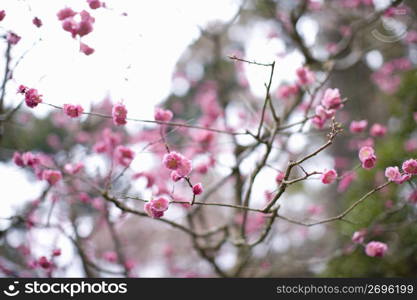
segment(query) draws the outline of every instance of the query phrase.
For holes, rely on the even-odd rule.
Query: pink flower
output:
[[[2,21],[5,17],[6,15],[5,10],[1,10],[0,13],[0,21]]]
[[[102,3],[98,0],[87,0],[88,3],[91,9],[97,9],[101,7],[102,5]]]
[[[368,124],[367,120],[363,120],[359,121],[352,121],[350,125],[350,132],[355,133],[359,133],[363,132],[366,128]]]
[[[336,88],[337,89],[332,89],[328,88],[325,92],[322,100],[321,103],[325,108],[330,109],[339,109],[343,107],[343,105],[339,90]]]
[[[352,237],[352,242],[355,243],[359,244],[363,243],[364,240],[367,233],[367,230],[365,229],[360,230],[355,232],[354,233]]]
[[[197,183],[199,184],[194,185],[192,189],[194,195],[199,195],[203,193],[203,187],[201,183]]]
[[[78,25],[76,21],[71,17],[70,18],[66,18],[62,23],[62,28],[66,31],[70,32],[73,38],[74,37],[75,37],[77,33],[78,27]]]
[[[184,156],[174,151],[171,151],[171,152],[164,155],[163,159],[163,163],[165,167],[171,170],[177,170],[180,166],[184,157]]]
[[[14,152],[13,157],[12,159],[14,163],[18,166],[23,167],[25,165],[22,158],[21,154],[18,152]]]
[[[42,20],[37,17],[35,17],[32,21],[32,22],[35,26],[39,28],[40,27],[43,25]]]
[[[337,178],[337,172],[335,170],[331,169],[331,170],[326,171],[322,173],[321,180],[323,184],[330,184],[334,182]]]
[[[294,84],[295,85],[283,85],[279,87],[277,93],[277,97],[283,99],[288,99],[292,97],[297,95],[299,92],[299,88],[298,86]]]
[[[95,50],[86,44],[81,42],[80,43],[80,52],[81,52],[88,56],[89,55],[93,54]]]
[[[352,182],[353,181],[356,179],[356,173],[354,172],[349,172],[348,174],[342,175],[342,178],[339,183],[337,190],[338,192],[342,192],[346,191]]]
[[[398,167],[387,167],[385,171],[385,175],[388,179],[390,181],[398,183],[401,181],[401,177],[402,177]]]
[[[314,116],[312,120],[312,124],[318,129],[322,129],[324,127],[326,120],[318,116]]]
[[[43,256],[39,258],[38,263],[40,267],[44,269],[48,269],[51,268],[52,264],[45,256]]]
[[[177,182],[182,179],[182,175],[181,177],[176,171],[172,171],[170,175],[171,179],[175,182]]]
[[[285,173],[281,171],[280,170],[275,178],[275,181],[279,184],[281,184],[285,177]]]
[[[73,9],[66,7],[68,8],[61,9],[57,14],[58,19],[61,21],[71,17],[75,16],[77,13],[72,10]]]
[[[11,45],[15,45],[20,41],[21,37],[16,34],[12,32],[8,32],[7,36],[7,40]]]
[[[375,166],[376,162],[376,156],[374,155],[369,157],[368,157],[363,160],[362,163],[362,167],[365,169],[371,169]]]
[[[331,109],[327,109],[321,105],[318,105],[315,110],[316,115],[325,120],[327,120],[331,118],[335,115],[336,111],[337,110]]]
[[[126,120],[127,116],[127,110],[125,107],[125,105],[120,102],[113,106],[112,112],[113,122],[116,126],[124,125],[128,122]]]
[[[37,90],[32,88],[31,89],[27,89],[25,92],[25,102],[28,107],[33,108],[37,106],[38,104],[42,102],[42,95],[39,95]]]
[[[80,12],[81,20],[82,21],[78,24],[77,33],[80,37],[82,37],[88,34],[93,31],[93,25],[92,25],[95,21],[95,19],[86,11],[84,10]]]
[[[315,77],[314,73],[310,71],[308,67],[301,67],[296,70],[297,79],[298,79],[297,81],[300,86],[306,86],[311,84],[315,81]]]
[[[380,124],[376,123],[371,127],[370,132],[371,136],[377,137],[381,137],[385,135],[387,131],[387,128]]]
[[[414,112],[413,115],[414,120],[417,122],[417,112]]]
[[[60,253],[62,253],[60,248],[57,248],[52,251],[52,256],[56,256],[54,257],[59,256],[62,254]]]
[[[80,162],[79,163],[73,164],[69,164],[69,163],[64,166],[64,170],[69,174],[74,175],[81,171],[84,167],[84,164]]]
[[[410,159],[403,162],[402,167],[403,171],[408,174],[415,175],[417,175],[417,160],[413,159]]]
[[[20,94],[25,94],[27,92],[28,88],[26,86],[22,85],[21,84],[18,88],[17,93]]]
[[[116,252],[112,251],[108,251],[104,253],[103,252],[103,257],[106,261],[111,262],[113,263],[117,261],[117,256]]]
[[[154,199],[151,201],[152,207],[154,210],[163,212],[167,210],[169,205],[169,200],[164,197],[160,197],[156,199]]]
[[[191,173],[192,169],[192,164],[191,160],[188,159],[184,157],[184,158],[181,163],[181,164],[177,170],[175,171],[182,177],[184,177],[190,174],[188,173]]]
[[[164,214],[164,212],[168,209],[169,203],[167,199],[163,197],[160,197],[156,199],[153,199],[145,204],[144,207],[145,212],[151,217],[154,218],[161,218]]]
[[[384,243],[376,241],[370,241],[366,246],[365,251],[368,256],[373,257],[383,257],[386,253],[388,250],[388,246]]]
[[[38,156],[30,152],[26,152],[22,154],[22,160],[24,165],[27,166],[33,167],[37,166],[40,162]]]
[[[121,146],[117,146],[115,150],[115,159],[117,162],[119,164],[125,167],[128,167],[131,163],[133,160],[135,156],[135,153],[130,148],[123,146],[119,145]]]
[[[62,175],[60,171],[56,170],[44,170],[42,174],[43,179],[47,181],[50,185],[54,185],[55,184],[62,179]]]
[[[84,110],[80,105],[64,104],[63,109],[65,114],[70,117],[73,118],[75,118],[80,117]]]
[[[375,152],[373,148],[369,146],[363,146],[365,147],[361,147],[359,151],[359,158],[362,164],[362,167],[365,169],[370,169],[374,167],[376,163],[376,157]]]
[[[169,110],[165,110],[160,108],[155,108],[154,119],[157,121],[165,122],[169,122],[173,117],[173,113]]]

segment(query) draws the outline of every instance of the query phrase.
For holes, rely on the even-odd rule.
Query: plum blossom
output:
[[[54,185],[62,179],[62,175],[60,171],[56,170],[44,170],[42,174],[43,179],[47,181],[50,185]]]
[[[360,244],[364,242],[365,237],[367,233],[367,230],[365,229],[361,229],[361,230],[354,232],[353,236],[352,237],[352,242],[355,243]]]
[[[15,33],[11,32],[8,32],[7,36],[7,40],[11,45],[15,45],[20,41],[21,37]]]
[[[174,151],[171,151],[171,152],[164,155],[163,159],[163,163],[165,167],[176,172],[175,176],[184,177],[188,175],[191,171],[192,169],[192,165],[191,160],[188,159],[181,154]],[[173,176],[170,177],[173,178]]]
[[[401,177],[402,177],[398,167],[394,166],[396,167],[387,167],[385,171],[385,175],[388,179],[390,181],[398,183],[401,181]]]
[[[93,9],[97,9],[101,7],[102,5],[102,3],[98,0],[87,0],[88,3],[90,8]]]
[[[366,255],[370,256],[371,257],[383,257],[386,253],[388,250],[388,246],[384,243],[376,241],[371,241],[366,245],[365,250]]]
[[[359,121],[352,121],[349,128],[351,133],[359,133],[363,132],[366,128],[368,124],[368,121],[366,120],[363,120]]]
[[[402,165],[402,168],[405,173],[413,175],[417,175],[417,160],[413,159],[409,159],[409,160],[404,161]]]
[[[299,93],[299,89],[298,85],[294,85],[296,84],[292,85],[283,85],[278,88],[277,93],[277,97],[283,99],[288,99],[292,97],[297,95]]]
[[[134,151],[127,147],[121,145],[116,147],[114,156],[117,163],[125,167],[128,167],[134,159],[135,155]]]
[[[113,123],[118,126],[124,125],[128,122],[126,120],[127,116],[127,110],[125,106],[125,105],[120,102],[113,106],[112,113]]]
[[[40,28],[43,24],[41,20],[42,19],[40,19],[37,17],[35,17],[32,21],[32,22],[36,27]]]
[[[301,86],[306,86],[311,84],[314,83],[315,79],[315,74],[307,67],[301,67],[296,70],[297,79],[297,83]]]
[[[172,117],[173,119],[173,115],[172,111],[168,110],[166,110],[159,108],[155,108],[154,118],[156,121],[167,122],[171,121]]]
[[[334,182],[337,178],[337,172],[333,169],[329,170],[328,170],[322,173],[321,180],[323,184],[330,184]]]
[[[25,95],[25,102],[28,107],[32,108],[36,107],[39,103],[42,103],[42,95],[39,95],[39,94],[37,90],[33,88],[25,88],[24,86],[20,86],[18,92],[20,93],[24,93]]]
[[[145,212],[151,217],[154,218],[161,218],[164,214],[164,212],[168,209],[169,205],[169,200],[164,197],[158,197],[160,198],[153,199],[145,204],[144,207]]]
[[[41,268],[46,269],[50,269],[52,266],[52,262],[47,259],[47,257],[43,256],[38,259],[38,264]]]
[[[350,185],[357,177],[357,176],[355,172],[350,172],[346,174],[343,174],[338,186],[337,191],[339,192],[343,192],[347,190]]]
[[[84,164],[80,162],[79,163],[73,164],[71,164],[69,163],[64,166],[64,170],[69,174],[74,175],[81,171],[84,167]]]
[[[199,184],[195,184],[192,188],[193,194],[195,195],[199,195],[203,193],[203,187],[201,183],[197,183]]]
[[[279,184],[281,184],[285,177],[285,173],[281,171],[280,170],[275,178],[275,181]]]
[[[327,109],[339,109],[343,107],[343,102],[340,95],[339,89],[335,88],[335,89],[328,88],[325,92],[322,99],[321,104]]]
[[[386,134],[387,130],[387,128],[380,124],[377,123],[373,124],[370,130],[370,135],[376,137],[382,137]]]
[[[361,147],[359,151],[359,158],[362,164],[362,168],[366,169],[370,169],[374,167],[376,163],[376,157],[375,152],[373,148],[369,146],[363,146],[365,147]]]
[[[64,104],[63,109],[65,114],[70,117],[72,118],[76,118],[81,116],[84,110],[80,105]]]
[[[68,18],[74,17],[77,13],[70,8],[67,7],[62,9],[57,13],[58,20],[62,21]]]
[[[2,21],[5,17],[6,15],[5,10],[0,10],[0,21]]]
[[[95,50],[86,44],[81,42],[80,43],[80,52],[81,52],[88,56],[89,55],[93,54]]]

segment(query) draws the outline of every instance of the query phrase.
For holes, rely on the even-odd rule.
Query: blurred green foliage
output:
[[[338,224],[340,244],[346,247],[344,253],[330,260],[326,269],[320,276],[339,277],[415,277],[417,273],[417,208],[406,201],[411,190],[416,188],[415,177],[412,182],[405,183],[401,185],[391,184],[386,188],[374,194],[348,215],[347,219],[354,223],[342,222]],[[343,198],[345,209],[378,184],[376,178],[383,178],[382,170],[389,166],[400,166],[405,159],[417,157],[416,152],[405,152],[404,144],[416,131],[416,124],[412,113],[417,111],[417,73],[414,69],[404,75],[401,88],[395,95],[385,97],[380,99],[382,105],[386,105],[390,108],[391,114],[388,121],[395,129],[385,137],[376,141],[376,151],[378,159],[377,168],[369,171],[365,170],[358,171],[358,180],[353,184]],[[366,256],[363,245],[354,246],[351,241],[352,233],[363,228],[368,228],[368,233],[365,239],[365,243],[374,240],[385,242],[389,247],[389,253],[384,258],[374,258]],[[385,205],[386,201],[392,201],[393,207],[388,209]]]

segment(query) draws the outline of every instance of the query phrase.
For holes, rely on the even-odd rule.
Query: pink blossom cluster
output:
[[[64,113],[68,116],[72,118],[77,118],[81,116],[84,110],[80,105],[66,104],[64,104],[63,109]]]
[[[371,78],[374,83],[384,92],[390,94],[396,92],[401,82],[401,78],[398,72],[410,70],[412,68],[412,64],[409,59],[405,58],[398,58],[385,63],[382,67],[372,74]]]
[[[118,126],[124,125],[128,122],[126,121],[127,115],[127,110],[124,104],[120,102],[119,102],[115,104],[112,109],[112,113],[113,123]]]
[[[145,204],[144,207],[145,212],[151,217],[154,218],[161,218],[164,214],[164,213],[168,208],[169,204],[169,200],[164,197],[158,197],[160,198],[153,199]]]
[[[78,163],[73,164],[69,163],[65,164],[64,168],[65,172],[71,175],[74,175],[78,173],[83,169],[84,169],[84,164],[80,162]]]
[[[129,148],[125,146],[120,145],[116,147],[114,157],[115,155],[115,161],[119,164],[125,167],[128,167],[134,159],[135,155],[134,151]]]
[[[70,32],[74,39],[77,35],[80,37],[87,35],[93,31],[93,25],[95,21],[94,17],[91,16],[88,12],[84,10],[78,13],[74,11],[71,8],[67,7],[60,10],[57,14],[58,19],[62,22],[62,26],[64,30]],[[91,55],[95,50],[84,43],[80,42],[80,51],[87,55]],[[90,8],[92,4],[95,8],[100,2],[98,1],[90,1]],[[77,22],[74,17],[79,15],[81,20]]]
[[[172,120],[173,116],[173,115],[172,111],[168,110],[166,110],[159,108],[155,108],[154,117],[155,120],[157,121],[164,122],[168,122]]]
[[[368,243],[365,248],[365,252],[368,256],[373,257],[383,257],[386,253],[388,251],[388,247],[387,244],[380,242],[376,241],[372,241]]]
[[[12,45],[16,45],[21,39],[21,37],[15,33],[13,32],[8,32],[6,38],[9,44],[10,43]]]
[[[175,181],[177,181],[184,177],[186,177],[191,172],[192,168],[192,164],[191,160],[190,160],[178,152],[172,151],[171,152],[164,155],[163,160],[163,165],[167,168],[173,171],[171,174],[171,178]]]
[[[371,169],[375,166],[377,157],[376,156],[374,148],[373,148],[369,146],[364,146],[360,148],[359,153],[359,160],[360,158],[362,168],[367,169]]]
[[[40,95],[36,89],[32,88],[28,88],[22,85],[20,85],[18,89],[18,93],[26,95],[25,96],[25,102],[28,107],[32,108],[36,107],[39,103],[42,103],[42,95]]]
[[[337,180],[337,176],[338,178],[337,172],[333,169],[325,171],[324,171],[321,176],[321,182],[324,184],[330,184]]]
[[[101,2],[102,1],[96,0],[87,0],[88,4],[91,9],[97,9],[103,6],[105,4]]]
[[[402,169],[404,173],[402,175],[398,167],[396,166],[387,167],[385,171],[385,175],[388,179],[390,181],[394,182],[398,184],[402,184],[404,182],[409,180],[413,175],[417,175],[417,160],[413,159],[409,159],[409,160],[404,161],[402,165]]]
[[[310,85],[315,82],[315,74],[307,67],[301,67],[296,70],[297,80],[297,84],[301,86],[306,86]]]
[[[295,84],[290,84],[288,85],[283,85],[278,88],[277,93],[277,97],[281,99],[288,99],[298,95],[299,91],[299,86]]]
[[[315,115],[312,120],[313,125],[321,130],[323,128],[327,120],[331,119],[335,114],[337,110],[343,108],[343,102],[341,98],[340,93],[338,89],[332,89],[328,88],[325,92],[321,101],[320,105],[316,106]]]

